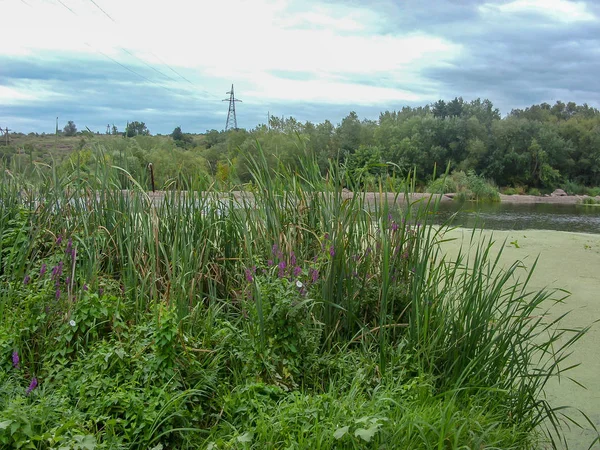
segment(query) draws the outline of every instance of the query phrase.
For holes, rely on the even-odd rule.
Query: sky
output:
[[[108,123],[123,131],[127,121],[144,121],[152,133],[170,133],[177,125],[190,134],[224,129],[228,110],[227,93],[234,84],[238,126],[249,129],[267,121],[268,114],[305,121],[338,123],[352,110],[362,118],[376,119],[382,111],[429,104],[439,100],[489,98],[503,114],[541,102],[572,101],[600,108],[600,2],[559,0],[369,0],[192,0],[0,0],[0,127],[23,132],[54,132],[57,116],[61,129],[71,119],[81,129],[105,132]]]

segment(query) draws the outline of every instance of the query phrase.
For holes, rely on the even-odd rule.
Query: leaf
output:
[[[377,432],[381,425],[379,424],[375,424],[367,429],[361,428],[357,429],[354,433],[355,437],[359,437],[368,443]]]
[[[335,439],[340,439],[348,432],[349,428],[349,426],[345,426],[341,428],[339,428],[335,431],[333,435]]]
[[[151,449],[149,450],[163,450],[163,445],[160,443],[159,443]]]
[[[5,429],[9,427],[13,421],[11,420],[5,420],[7,421],[0,422],[0,430],[1,430]]]
[[[237,437],[238,442],[243,443],[247,443],[251,442],[253,438],[253,434],[251,432],[247,432],[242,435]]]

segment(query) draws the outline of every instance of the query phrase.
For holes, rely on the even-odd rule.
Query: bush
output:
[[[437,179],[428,185],[427,192],[436,193],[443,193],[454,192],[457,194],[455,198],[461,201],[467,200],[482,201],[499,201],[499,195],[498,188],[490,181],[478,176],[473,170],[466,173],[463,171],[454,171],[451,176],[445,176]]]

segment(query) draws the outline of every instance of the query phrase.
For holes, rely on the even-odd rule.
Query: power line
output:
[[[101,51],[94,47],[87,42],[83,42],[92,49],[113,62],[128,71],[150,83],[160,87],[164,89],[179,95],[179,93],[159,83],[153,81],[147,77],[135,71],[129,67],[123,64]],[[58,2],[76,16],[78,17],[80,16],[61,0],[57,0]],[[124,50],[127,52],[127,50],[123,49]]]
[[[73,14],[77,16],[78,16],[71,8],[64,3],[63,2],[62,0],[57,0],[59,3],[67,9]]]
[[[116,21],[102,8],[93,0],[90,0],[90,2],[94,4],[100,11],[112,21],[116,23]]]
[[[168,67],[171,71],[191,85],[197,88],[197,86],[187,78],[177,71],[167,63],[161,58],[153,52],[150,52],[153,56],[157,58],[161,63]],[[145,65],[163,76],[173,81],[177,81],[160,71],[149,64],[145,62],[140,58],[130,52],[122,47],[119,48],[124,51],[133,57],[141,61]],[[96,6],[100,11],[114,23],[118,22],[93,0],[89,1]],[[201,91],[210,96],[217,98],[217,97],[202,88]]]

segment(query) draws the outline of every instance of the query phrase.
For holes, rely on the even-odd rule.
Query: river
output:
[[[467,203],[459,204],[455,202],[441,202],[438,208],[435,219],[435,223],[441,223],[447,220],[456,212],[453,224],[462,228],[471,228],[475,227],[493,230],[549,230],[600,234],[600,206],[588,206],[568,204],[514,204],[504,203],[482,204]]]

